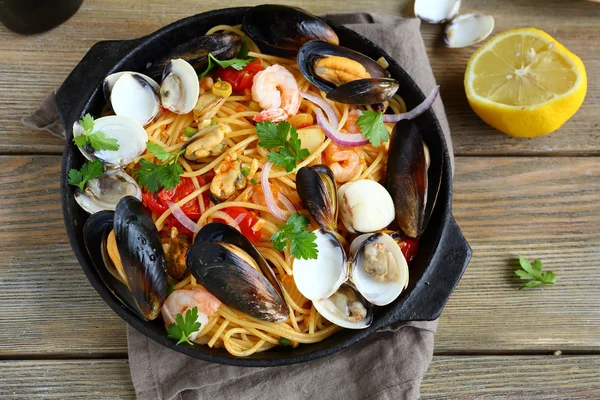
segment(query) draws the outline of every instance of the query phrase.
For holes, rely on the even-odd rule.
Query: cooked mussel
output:
[[[280,5],[264,4],[252,8],[245,12],[243,23],[243,29],[263,50],[273,54],[287,56],[294,55],[304,43],[314,40],[318,40],[338,44],[339,40],[336,33],[326,22],[314,15],[299,8]]]
[[[221,32],[209,35],[199,36],[193,38],[188,41],[177,46],[163,59],[155,62],[148,68],[147,75],[158,78],[160,77],[169,61],[173,59],[182,59],[188,62],[199,73],[203,72],[208,63],[208,55],[210,54],[218,60],[228,60],[236,57],[241,49],[244,41],[242,37],[232,32]]]
[[[125,71],[112,74],[106,77],[103,83],[103,89],[105,97],[108,103],[112,108],[116,115],[129,117],[144,126],[151,122],[160,112],[160,101],[158,96],[160,87],[154,80],[147,76],[136,72]]]
[[[226,137],[227,133],[231,132],[231,128],[227,125],[223,124],[215,124],[207,127],[199,131],[187,141],[186,141],[182,147],[185,151],[183,155],[188,161],[200,161],[206,157],[219,155],[224,152],[226,145]]]
[[[395,94],[399,86],[397,81],[390,78],[390,74],[374,60],[362,54],[344,47],[321,41],[311,41],[302,46],[298,52],[297,63],[304,77],[317,87],[326,92],[329,99],[339,102],[349,104],[365,105],[381,103],[387,100]]]
[[[99,177],[89,180],[86,185],[84,190],[76,189],[74,197],[78,204],[86,211],[91,214],[105,210],[114,210],[121,199],[126,196],[133,196],[141,200],[142,194],[140,187],[134,179],[122,170],[117,169],[115,170],[109,170]]]
[[[233,159],[229,156],[226,156],[224,160],[214,169],[215,175],[210,185],[209,194],[210,199],[215,203],[219,203],[225,201],[234,194],[238,190],[243,189],[247,186],[247,181],[246,177],[243,173],[243,168],[244,166],[240,160]]]
[[[83,235],[86,247],[100,277],[115,296],[127,306],[146,320],[153,320],[158,316],[166,296],[167,286],[167,276],[162,245],[155,224],[138,199],[127,195],[118,204],[115,211],[102,211],[91,216],[86,222],[83,228]]]
[[[217,223],[211,223],[202,228],[198,234],[193,245],[188,250],[186,260],[188,268],[192,274],[204,288],[225,304],[256,318],[271,322],[280,322],[289,319],[289,310],[284,298],[283,292],[271,268],[253,245],[243,235],[233,228],[225,224]]]
[[[401,120],[395,126],[391,135],[386,176],[386,186],[394,202],[396,220],[402,232],[409,237],[414,238],[420,237],[428,224],[439,190],[441,182],[441,162],[428,161],[428,151],[424,145],[419,129],[415,123],[409,120]]]
[[[160,89],[161,100],[164,107],[175,113],[182,114],[189,113],[195,106],[199,96],[200,89],[198,75],[190,64],[186,61],[182,59],[174,59],[167,64],[163,73],[162,83]]]
[[[321,228],[327,231],[332,231],[336,229],[337,225],[338,208],[337,185],[332,171],[325,165],[314,165],[316,166],[303,167],[298,170],[296,177],[296,186],[298,194],[303,204]]]

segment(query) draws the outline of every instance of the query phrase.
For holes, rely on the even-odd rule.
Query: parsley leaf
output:
[[[310,155],[310,151],[301,148],[301,141],[298,137],[297,130],[286,121],[276,124],[270,121],[256,123],[257,134],[260,139],[258,145],[264,148],[271,149],[279,147],[278,151],[271,151],[268,155],[268,159],[276,165],[280,167],[284,167],[287,172],[293,171],[297,164]]]
[[[242,167],[241,170],[242,175],[245,177],[247,177],[250,173],[251,172],[249,167]]]
[[[279,344],[282,346],[289,346],[291,344],[291,340],[284,337],[281,337],[279,341]]]
[[[356,123],[360,128],[362,133],[370,142],[375,147],[380,146],[381,142],[387,142],[389,139],[389,134],[383,122],[383,113],[379,112],[365,110],[358,119]]]
[[[231,67],[238,71],[243,69],[246,65],[250,63],[253,59],[249,58],[235,58],[221,61],[216,58],[209,52],[208,59],[208,64],[206,68],[199,76],[200,79],[204,78],[209,72],[218,66],[224,68]]]
[[[515,270],[515,274],[523,280],[529,281],[519,288],[519,290],[549,284],[554,284],[557,279],[555,273],[551,271],[542,271],[543,265],[540,260],[536,260],[532,263],[526,258],[519,255],[520,269]]]
[[[185,319],[180,313],[176,317],[176,322],[169,325],[167,329],[168,337],[175,340],[178,340],[177,345],[186,342],[191,345],[193,344],[188,337],[192,334],[200,330],[201,323],[197,322],[198,316],[198,308],[193,306],[192,310],[188,309],[185,315]]]
[[[179,152],[174,154],[169,153],[160,146],[152,143],[147,143],[147,149],[151,152],[160,160],[165,164],[159,165],[140,158],[140,167],[137,171],[137,179],[140,184],[147,187],[149,192],[154,193],[158,192],[162,188],[169,190],[175,188],[180,182],[180,175],[184,172],[182,167],[177,162],[178,158],[185,150]]]
[[[247,43],[247,38],[245,35],[243,44],[238,54],[237,58],[241,59],[245,59],[248,57],[249,49]]]
[[[82,166],[80,170],[75,169],[71,169],[68,174],[68,183],[71,185],[77,186],[83,191],[86,184],[89,180],[99,177],[103,174],[103,165],[101,160],[96,160],[91,162],[87,162]]]
[[[80,148],[89,145],[96,151],[105,150],[117,151],[120,147],[116,138],[107,138],[103,132],[97,132],[93,133],[94,125],[94,119],[88,112],[79,122],[86,133],[73,138],[73,142]]]
[[[316,235],[312,232],[306,229],[309,225],[309,219],[305,216],[295,213],[289,217],[289,218],[284,226],[269,239],[273,243],[275,248],[280,251],[283,251],[289,242],[290,248],[290,252],[295,258],[304,259],[316,259],[318,254],[316,243]]]

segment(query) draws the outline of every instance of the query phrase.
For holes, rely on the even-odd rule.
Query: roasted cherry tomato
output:
[[[234,91],[241,91],[245,89],[250,89],[252,86],[254,76],[260,71],[264,69],[259,59],[255,59],[244,67],[242,70],[237,70],[232,67],[222,68],[217,68],[215,75],[218,78],[231,84]]]
[[[403,238],[398,242],[402,252],[407,262],[411,262],[417,252],[419,245],[419,239],[409,238]]]
[[[241,233],[253,243],[256,244],[260,242],[261,238],[261,231],[260,229],[256,231],[252,230],[252,227],[258,222],[259,218],[253,213],[242,207],[229,207],[222,210],[224,212],[228,215],[235,220],[243,214],[243,219],[239,222],[239,226]],[[220,222],[225,223],[225,221],[220,219],[215,218],[214,222]]]

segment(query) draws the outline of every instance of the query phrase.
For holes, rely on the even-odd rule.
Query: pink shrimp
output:
[[[165,301],[162,308],[162,315],[166,327],[175,322],[177,314],[185,315],[186,311],[194,307],[198,307],[198,315],[197,322],[201,322],[201,329],[208,321],[208,317],[216,312],[221,304],[218,299],[207,291],[199,288],[189,290],[181,289],[173,291]],[[191,341],[195,340],[199,331],[188,336]]]
[[[287,69],[280,65],[275,64],[256,74],[253,79],[252,94],[253,100],[257,102],[263,110],[259,114],[254,117],[254,121],[259,122],[269,120],[275,122],[283,121],[293,116],[298,112],[301,101],[301,95],[295,78]]]
[[[337,182],[343,183],[348,181],[358,172],[361,167],[361,163],[358,147],[349,147],[339,146],[332,142],[323,152],[324,163],[331,169]]]
[[[343,129],[349,133],[361,133],[360,127],[356,124],[357,121],[360,116],[358,109],[351,109],[348,114],[347,120],[346,121],[343,127]]]

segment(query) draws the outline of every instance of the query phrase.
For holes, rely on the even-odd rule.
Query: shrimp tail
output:
[[[280,108],[276,108],[274,109],[267,109],[262,111],[252,119],[256,122],[260,122],[267,121],[278,122],[283,121],[289,118],[288,113],[284,109]]]

